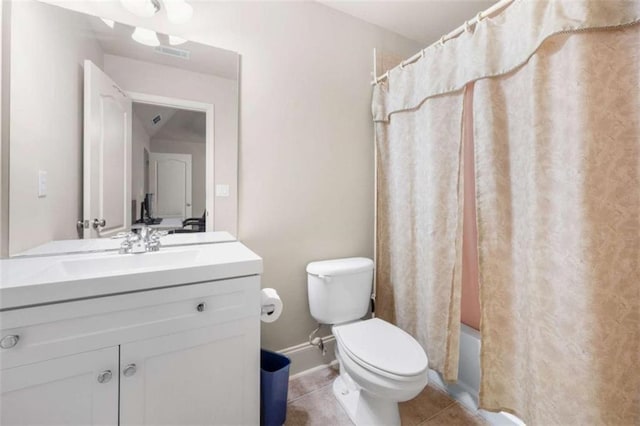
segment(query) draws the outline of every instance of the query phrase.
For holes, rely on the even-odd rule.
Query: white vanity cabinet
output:
[[[0,386],[2,393],[0,400],[0,425],[118,425],[118,347],[111,347],[52,359],[36,363],[0,370]]]
[[[4,346],[10,346],[12,336],[19,336],[14,346],[0,349],[0,425],[119,425],[202,425],[259,424],[260,275],[254,275],[172,286],[7,310],[0,312],[0,339],[9,337]]]

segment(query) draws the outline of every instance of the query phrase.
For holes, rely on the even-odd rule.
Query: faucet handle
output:
[[[150,234],[150,238],[157,239],[161,238],[162,237],[168,235],[168,231],[163,230],[159,230],[153,229]]]
[[[148,237],[153,231],[148,226],[144,225],[140,228],[139,229],[139,235],[142,240],[146,240]]]

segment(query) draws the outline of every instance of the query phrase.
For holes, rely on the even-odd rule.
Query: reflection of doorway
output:
[[[143,187],[143,191],[145,194],[149,192],[149,170],[150,162],[149,153],[148,149],[145,147],[143,149],[143,182],[144,180]]]
[[[182,220],[192,217],[192,158],[191,154],[157,153],[152,152],[149,157],[150,162],[149,169],[149,192],[154,194],[155,205],[154,216],[161,218],[178,218]]]
[[[213,155],[213,105],[172,98],[167,98],[136,93],[127,93],[133,99],[133,162],[132,197],[139,207],[147,193],[153,193],[151,211],[155,218],[165,219],[166,225],[181,224],[181,220],[193,217],[202,218],[205,213],[206,230],[212,231],[214,227],[212,214],[214,206],[213,187]],[[190,180],[191,192],[187,188],[190,179],[184,174],[191,168]],[[192,161],[182,161],[179,154],[187,155]],[[144,138],[137,138],[135,134],[145,134]],[[162,223],[157,226],[168,229]],[[158,161],[160,153],[164,159]],[[169,160],[167,155],[174,155]]]

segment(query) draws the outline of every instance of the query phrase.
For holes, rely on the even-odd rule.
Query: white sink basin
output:
[[[14,259],[0,259],[0,310],[63,301],[159,288],[190,283],[216,281],[232,277],[247,276],[262,273],[262,259],[239,242],[228,242],[169,247],[161,247],[160,251],[137,254],[121,254],[109,252],[33,257]]]
[[[197,262],[199,255],[199,250],[195,249],[184,249],[166,250],[162,251],[137,254],[111,254],[79,259],[65,260],[61,262],[61,266],[66,274],[73,276],[84,276],[90,274],[116,274],[120,272],[133,272],[141,270],[156,270],[160,268],[181,268]]]

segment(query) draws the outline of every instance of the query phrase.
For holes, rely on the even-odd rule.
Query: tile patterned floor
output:
[[[306,374],[302,375],[290,380],[288,398],[288,406],[286,426],[352,426],[352,423],[333,395],[331,386],[333,380],[338,374],[337,370],[328,367]],[[481,417],[472,413],[440,390],[432,386],[428,386],[419,396],[412,400],[400,404],[400,411],[403,426],[483,426],[488,424]]]

